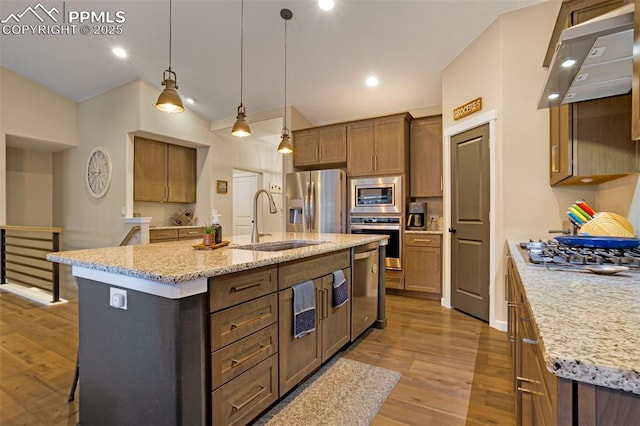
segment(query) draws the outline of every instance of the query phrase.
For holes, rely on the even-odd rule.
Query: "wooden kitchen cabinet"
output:
[[[409,122],[410,114],[401,114],[392,116],[354,122],[347,124],[347,174],[351,177],[381,175],[402,175],[408,170]]]
[[[631,127],[637,128],[638,121],[633,117],[640,117],[639,109],[632,108],[631,94],[610,98],[606,98],[564,105],[550,109],[550,182],[551,186],[564,185],[595,184],[615,179],[639,171],[637,145],[631,140],[637,138],[635,129],[633,137]],[[624,5],[628,1],[622,0],[570,0],[562,3],[543,64],[545,68],[549,66],[562,30],[570,26],[582,23]],[[633,103],[637,106],[640,92],[635,89]],[[636,54],[634,58],[634,70],[638,69]],[[635,86],[637,78],[633,78]]]
[[[441,235],[429,234],[405,234],[404,267],[404,289],[407,290],[429,293],[439,296],[441,295]]]
[[[278,399],[278,331],[277,266],[268,266],[262,268],[209,278],[209,332],[210,356],[209,360],[211,403],[213,414],[210,424],[219,425],[246,424]]]
[[[164,143],[136,136],[134,143],[134,201],[189,203],[196,203],[196,163],[197,153],[196,149]]]
[[[183,227],[185,228],[173,227],[175,228],[149,229],[149,242],[152,243],[174,241],[180,240],[201,238],[204,231],[204,227]]]
[[[279,348],[280,366],[279,375],[280,396],[282,396],[320,366],[350,340],[351,318],[351,300],[337,308],[332,308],[332,296],[333,270],[342,269],[348,284],[348,294],[351,294],[351,273],[349,252],[345,251],[304,260],[288,262],[279,267],[279,285],[281,289],[278,294],[279,322]],[[293,337],[293,292],[291,285],[313,279],[316,295],[316,330],[298,339]]]
[[[441,197],[443,194],[442,181],[442,147],[443,143],[442,128],[442,115],[427,117],[412,120],[410,127],[410,191],[411,197]]]
[[[631,114],[631,94],[587,101],[550,108],[550,182],[551,186],[564,185],[595,184],[618,178],[638,171],[636,157],[636,142],[631,141],[631,129],[629,125]]]
[[[300,168],[330,166],[334,167],[345,166],[347,157],[346,142],[346,124],[335,125],[308,129],[293,132],[294,154],[293,152],[294,167]]]

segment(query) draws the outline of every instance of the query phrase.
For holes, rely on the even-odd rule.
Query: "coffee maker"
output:
[[[427,209],[426,203],[418,202],[411,202],[408,206],[407,229],[412,230],[426,230],[426,224],[425,217]]]

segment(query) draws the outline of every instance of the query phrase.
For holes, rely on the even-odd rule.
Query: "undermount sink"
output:
[[[240,246],[234,246],[230,248],[237,249],[249,250],[258,251],[281,251],[306,247],[325,243],[322,241],[292,240],[286,240],[288,241],[267,242],[263,243],[246,245]]]

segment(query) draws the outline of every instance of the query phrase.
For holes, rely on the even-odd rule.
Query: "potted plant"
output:
[[[216,231],[214,227],[210,225],[205,224],[203,236],[203,245],[206,246],[211,246],[215,244],[215,235]]]

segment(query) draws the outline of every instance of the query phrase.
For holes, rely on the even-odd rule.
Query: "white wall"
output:
[[[18,141],[25,139],[38,140],[44,144],[57,145],[52,150],[77,146],[78,142],[77,127],[77,107],[76,103],[52,91],[34,83],[5,68],[0,67],[0,215],[0,224],[7,224],[6,183],[7,161],[6,156],[7,138],[13,137]]]
[[[13,148],[7,148],[6,152],[7,158],[6,180],[7,196],[7,225],[49,227],[53,226],[53,153],[46,151],[31,151]]]
[[[542,63],[560,4],[559,2],[547,2],[502,15],[443,71],[443,129],[474,119],[472,115],[457,121],[453,120],[452,110],[479,96],[483,98],[483,111],[496,110],[496,149],[497,167],[492,172],[496,180],[495,194],[496,200],[495,224],[496,230],[494,242],[497,246],[495,275],[491,278],[494,291],[496,326],[503,327],[506,320],[503,279],[505,271],[505,239],[549,238],[548,229],[560,229],[567,207],[580,197],[595,204],[596,187],[550,188],[549,183],[549,129],[548,110],[537,110],[537,101],[546,73]]]

